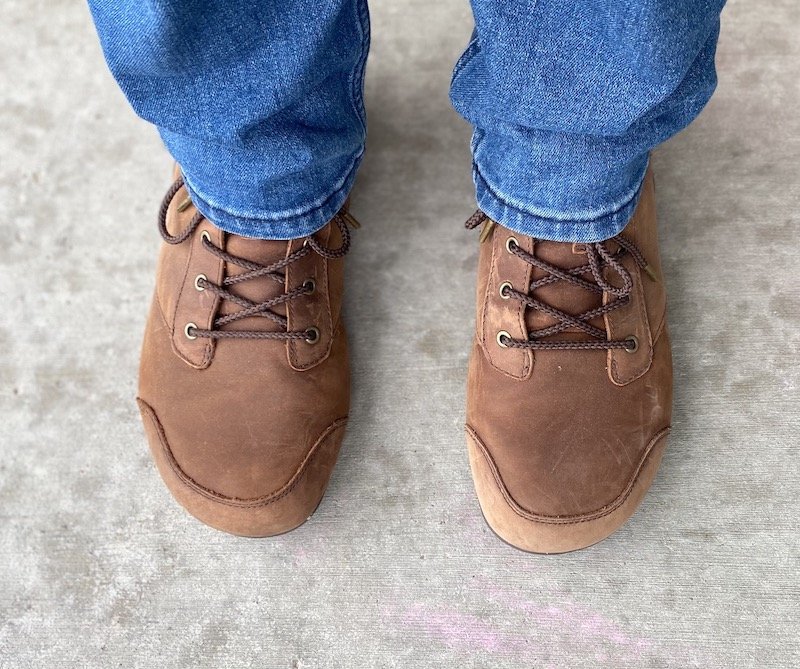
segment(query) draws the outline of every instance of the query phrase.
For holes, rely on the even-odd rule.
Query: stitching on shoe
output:
[[[474,430],[467,424],[465,427],[468,434],[479,448],[487,462],[498,489],[511,509],[519,516],[526,520],[545,524],[560,525],[577,524],[597,520],[611,514],[624,504],[630,496],[649,457],[658,442],[669,434],[671,427],[666,427],[659,431],[650,441],[634,473],[622,493],[609,504],[592,512],[568,516],[552,516],[534,513],[526,509],[516,502],[509,492],[503,481],[499,471],[487,448]]]
[[[653,348],[657,344],[663,333],[665,329],[666,321],[666,309],[662,313],[661,318],[658,325],[654,330],[653,339]]]
[[[636,292],[639,314],[641,322],[645,323],[647,332],[649,349],[647,365],[642,368],[639,372],[635,371],[628,377],[621,378],[618,372],[618,366],[616,360],[612,358],[611,363],[611,373],[614,382],[620,385],[625,385],[645,375],[651,369],[654,356],[654,348],[655,344],[646,311],[644,295],[644,289],[642,283],[641,270],[637,271]],[[609,335],[613,338],[612,326],[611,319],[607,319]]]
[[[171,349],[175,355],[195,369],[201,370],[206,368],[210,362],[213,356],[213,342],[206,346],[206,350],[201,367],[196,365],[187,360],[177,348],[175,344],[171,330],[163,309],[156,289],[154,298],[165,329],[169,335]],[[216,302],[211,312],[216,312]]]
[[[175,354],[188,365],[196,369],[203,369],[207,367],[213,355],[213,343],[209,341],[205,344],[202,361],[199,364],[191,359],[179,349],[176,343],[176,335],[177,313],[181,303],[195,252],[195,240],[192,239],[190,245],[180,289],[176,298],[174,310],[172,316],[172,322],[171,326],[167,323],[168,329],[170,333],[170,338],[171,346]],[[216,300],[211,312],[213,319],[213,314],[216,310]]]
[[[490,353],[486,344],[486,323],[488,308],[489,293],[495,266],[495,245],[493,241],[492,246],[492,254],[489,271],[484,292],[483,307],[481,317],[481,334],[479,340],[492,367],[496,367],[493,362],[491,353]]]
[[[528,330],[525,317],[527,309],[526,305],[520,301],[517,310],[516,318],[521,325],[521,329],[524,337],[528,338]],[[534,357],[533,351],[523,351],[523,366],[521,378],[527,378],[531,370],[532,363],[529,366],[529,359],[532,361]],[[524,286],[530,287],[532,271],[532,267],[526,263],[525,274],[525,281]],[[535,252],[536,241],[531,241],[531,253]]]
[[[158,311],[166,330],[171,338],[172,329],[169,324],[162,305],[160,299],[157,288],[154,292],[154,298],[158,308]]]
[[[498,230],[495,230],[492,237],[492,257],[489,272],[487,277],[481,321],[481,333],[478,339],[485,356],[491,366],[498,371],[507,376],[516,380],[525,379],[529,374],[532,366],[527,355],[523,355],[523,366],[522,373],[519,375],[513,373],[495,363],[493,356],[490,350],[490,344],[487,343],[486,332],[486,320],[490,305],[490,297],[492,293],[492,287],[493,279],[497,268],[497,277],[499,280],[498,243],[494,237]],[[520,310],[524,310],[524,305],[520,305],[516,316],[520,318]],[[527,332],[524,322],[524,314],[522,318],[523,326],[523,330]],[[502,255],[502,248],[499,252]]]
[[[323,263],[321,277],[324,281],[326,305],[324,310],[331,336],[327,344],[326,349],[323,354],[307,363],[299,364],[299,357],[293,341],[287,340],[288,355],[290,364],[292,368],[298,371],[305,371],[317,366],[326,360],[330,355],[333,348],[333,343],[341,322],[341,316],[335,327],[333,323],[331,301],[329,274],[329,262],[327,258],[322,258]],[[325,243],[330,242],[330,229],[328,229],[325,239]],[[288,304],[287,309],[287,314],[290,307]],[[288,248],[291,250],[291,243]]]
[[[177,314],[186,284],[186,282],[194,253],[194,239],[192,239],[189,246],[188,253],[181,282],[181,286],[175,301],[175,305],[172,316],[172,322],[171,335],[174,341],[177,318]],[[191,362],[179,351],[178,350],[179,355],[187,362]]]
[[[328,426],[309,450],[295,472],[283,486],[274,492],[256,498],[244,499],[226,496],[200,484],[183,471],[174,456],[168,444],[164,430],[154,409],[145,401],[141,397],[137,397],[137,402],[144,408],[157,432],[161,446],[170,468],[183,484],[197,493],[215,502],[229,506],[240,508],[254,508],[263,507],[278,501],[292,492],[297,486],[306,470],[320,450],[323,443],[337,430],[346,424],[348,417],[339,418]]]

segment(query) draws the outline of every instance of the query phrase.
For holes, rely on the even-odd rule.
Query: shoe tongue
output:
[[[249,238],[228,233],[226,237],[225,250],[231,254],[264,265],[268,265],[283,259],[286,255],[288,242],[284,240],[270,240]],[[230,269],[239,270],[235,273],[241,273],[247,270],[231,265]]]
[[[529,294],[534,298],[550,306],[575,316],[601,306],[602,298],[601,294],[562,280],[538,288]],[[566,242],[557,242],[542,240],[537,240],[534,245],[534,256],[563,270],[573,269],[587,264],[587,256],[583,245]],[[546,328],[559,322],[556,318],[540,310],[528,309],[526,313],[526,323],[530,330]],[[542,338],[542,341],[555,340],[589,340],[593,338],[574,326],[562,332]],[[531,282],[549,275],[547,271],[533,266]],[[605,328],[602,316],[598,316],[589,322],[600,329]],[[590,283],[596,282],[589,271],[579,276]]]
[[[232,234],[226,234],[225,251],[230,254],[266,267],[286,258],[288,241],[282,240],[270,240],[254,239]],[[229,285],[227,288],[231,293],[254,302],[259,303],[283,294],[286,284],[266,275]],[[225,325],[225,329],[252,330],[276,330],[279,326],[273,321],[264,317],[252,316]],[[240,311],[243,307],[228,300],[222,300],[218,315],[226,315]],[[231,277],[251,271],[229,261],[225,268],[225,277]],[[273,306],[271,311],[286,316],[285,304]],[[278,273],[285,275],[286,268],[281,268]]]

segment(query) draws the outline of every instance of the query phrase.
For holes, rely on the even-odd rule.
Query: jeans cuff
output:
[[[490,218],[510,230],[532,237],[551,241],[581,243],[599,242],[619,234],[626,226],[632,217],[640,196],[642,186],[649,161],[645,161],[644,169],[630,188],[631,196],[620,205],[616,205],[609,211],[591,219],[570,219],[568,214],[556,218],[545,215],[538,215],[513,204],[501,193],[484,179],[477,164],[473,162],[473,177],[476,188],[476,197],[480,210]]]
[[[218,204],[212,204],[206,196],[199,192],[188,175],[183,173],[184,183],[195,206],[210,222],[223,231],[245,237],[260,239],[279,240],[295,239],[312,235],[327,225],[344,204],[352,188],[358,168],[363,157],[363,150],[354,159],[348,172],[336,182],[337,188],[323,200],[312,203],[306,208],[298,208],[298,212],[283,216],[278,216],[265,212],[259,215],[244,215],[240,212],[235,213]]]

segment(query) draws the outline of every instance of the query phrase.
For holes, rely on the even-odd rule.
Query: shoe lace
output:
[[[313,252],[327,259],[339,259],[349,252],[351,240],[349,226],[356,228],[360,226],[349,213],[340,211],[332,218],[343,238],[339,248],[329,248],[321,244],[311,236],[305,238],[302,246],[279,261],[266,265],[231,254],[214,244],[209,235],[203,233],[201,241],[204,249],[224,262],[241,267],[245,272],[225,277],[219,285],[200,275],[197,279],[197,288],[209,290],[221,298],[242,307],[238,311],[216,318],[208,329],[202,329],[191,323],[186,327],[186,334],[188,338],[237,339],[304,340],[310,343],[316,343],[321,335],[316,327],[293,331],[288,329],[288,318],[273,310],[278,306],[311,294],[316,289],[313,280],[306,280],[302,285],[260,302],[249,300],[231,291],[231,286],[265,276],[284,286],[286,276],[284,272],[285,268]],[[163,199],[158,213],[158,229],[165,242],[172,245],[179,244],[187,240],[205,218],[201,212],[196,212],[185,229],[173,236],[167,231],[167,213],[173,199],[184,184],[183,178],[179,177],[168,190]],[[269,319],[279,326],[280,331],[244,330],[223,330],[223,326],[250,317],[261,317]],[[188,197],[178,205],[178,212],[185,211],[192,203]]]
[[[528,340],[515,339],[505,332],[498,333],[498,343],[503,347],[537,350],[585,350],[622,349],[632,352],[638,348],[638,341],[632,336],[617,340],[608,338],[606,331],[591,324],[592,319],[609,313],[629,304],[633,283],[630,273],[619,260],[628,253],[653,281],[657,280],[655,273],[635,244],[622,235],[616,235],[609,240],[582,244],[587,256],[587,263],[574,268],[561,268],[524,250],[512,236],[508,241],[507,250],[527,263],[543,271],[545,275],[532,281],[527,291],[516,290],[508,282],[501,285],[501,296],[520,300],[528,308],[543,312],[556,321],[553,325],[528,331]],[[562,281],[599,295],[601,305],[579,314],[572,314],[540,300],[533,295],[537,289]],[[490,236],[496,223],[478,209],[465,223],[466,229],[473,229],[482,224],[481,243]],[[541,341],[542,339],[565,331],[575,327],[593,338],[588,341]],[[608,266],[621,280],[622,286],[618,287],[606,280],[603,271]],[[607,246],[608,241],[616,242],[618,249],[612,253]],[[603,304],[603,298],[606,293],[613,297]],[[590,275],[594,282],[585,279],[585,275]]]

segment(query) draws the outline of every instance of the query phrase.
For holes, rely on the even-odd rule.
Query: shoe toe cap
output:
[[[578,450],[563,467],[548,468],[541,463],[532,466],[530,459],[524,467],[510,460],[497,457],[497,444],[488,445],[475,430],[467,425],[467,440],[472,473],[482,511],[490,527],[505,541],[524,550],[540,553],[559,553],[586,547],[607,537],[623,524],[637,508],[656,473],[665,447],[669,428],[660,429],[646,444],[638,460],[625,467],[618,466],[613,478],[588,466]],[[520,449],[529,457],[537,451],[546,449]]]
[[[192,429],[176,430],[165,426],[156,410],[140,397],[138,402],[152,453],[161,475],[173,495],[190,513],[208,525],[233,534],[248,536],[270,536],[288,531],[301,524],[312,514],[322,498],[341,446],[347,417],[334,420],[322,430],[294,431],[295,441],[280,438],[264,424],[245,426],[246,438],[236,430],[227,430],[217,422],[217,430],[204,430],[202,420]]]

